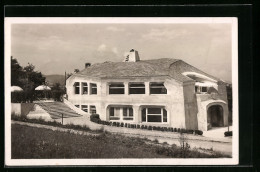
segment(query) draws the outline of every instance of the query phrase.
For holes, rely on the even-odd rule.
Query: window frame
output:
[[[74,93],[75,95],[79,95],[80,93],[80,82],[75,82],[74,83],[73,87],[74,85]],[[78,93],[76,93],[76,89],[78,89]],[[76,84],[78,83],[78,85]]]
[[[90,105],[89,108],[89,113],[92,114],[96,114],[97,113],[96,108],[96,106],[94,105]],[[92,111],[93,106],[95,109],[95,113],[93,113],[93,109]]]
[[[86,82],[82,82],[82,95],[88,95],[88,83]],[[85,92],[87,93],[84,93],[84,89],[85,87],[87,91]],[[84,85],[85,84],[87,85]]]
[[[125,93],[125,84],[121,82],[117,82],[119,83],[115,82],[113,83],[109,83],[108,86],[108,94],[111,95],[124,95]],[[124,90],[123,91],[123,93],[111,93],[110,90],[113,89],[111,90],[115,89],[113,90],[118,89]],[[118,87],[115,86],[111,87],[111,85],[118,85],[121,84],[122,86],[123,87],[119,87],[117,86]]]
[[[88,113],[88,105],[82,105],[81,106],[81,110],[83,111]],[[83,106],[85,106],[85,108],[83,108]],[[85,109],[87,110],[85,111],[84,109]]]
[[[141,123],[154,124],[169,124],[169,117],[167,109],[164,107],[144,107],[143,109],[142,107],[141,114]],[[148,116],[159,116],[161,117],[161,121],[159,122],[149,122],[148,120]],[[150,114],[148,113],[148,109],[150,109],[151,108],[156,108],[160,109],[160,114]],[[145,121],[143,121],[143,111],[145,108]],[[164,110],[166,113],[166,122],[164,119]]]
[[[91,83],[89,84],[90,86],[90,95],[97,95],[97,90],[98,92],[97,88],[97,84],[95,83]],[[93,88],[96,89],[96,93],[93,93]],[[93,86],[94,85],[96,86]]]
[[[164,84],[164,82],[150,82],[149,85],[149,91],[150,95],[165,95],[166,94],[167,96],[168,92],[167,94],[167,89]],[[162,93],[151,93],[153,92],[152,89],[157,89],[155,88],[159,89],[157,88],[165,89],[166,90],[165,93],[161,92]],[[152,86],[152,84],[157,84],[157,85],[161,84],[164,86]]]
[[[146,94],[146,90],[145,83],[141,82],[130,82],[128,85],[129,89],[128,87],[128,93],[131,94]],[[135,89],[134,88],[138,89],[142,89],[145,91],[142,93],[131,93],[131,89]],[[132,86],[130,85],[135,85],[133,84],[137,85],[137,84],[141,85],[141,84],[144,86]]]

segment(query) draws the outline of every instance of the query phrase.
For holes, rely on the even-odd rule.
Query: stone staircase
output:
[[[48,113],[49,113],[52,119],[57,119],[62,118],[62,116],[63,114],[63,118],[80,117],[82,116],[73,110],[64,103],[62,102],[44,102],[40,101],[42,102],[35,102],[37,103],[34,103],[38,105]]]

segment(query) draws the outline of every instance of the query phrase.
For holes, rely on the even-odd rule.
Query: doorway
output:
[[[208,128],[209,129],[213,127],[223,127],[224,125],[223,113],[223,109],[221,105],[213,105],[209,107],[207,112],[207,116]]]

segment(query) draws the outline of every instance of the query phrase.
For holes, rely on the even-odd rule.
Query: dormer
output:
[[[133,49],[132,49],[128,52],[130,53],[126,53],[128,54],[125,56],[124,62],[135,62],[140,61],[140,57],[139,56],[138,51],[137,51]]]

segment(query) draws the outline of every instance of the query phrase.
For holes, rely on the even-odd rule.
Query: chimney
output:
[[[129,53],[127,53],[126,58],[125,56],[124,62],[135,62],[140,61],[140,57],[139,56],[138,51],[134,50],[135,49],[131,49]]]
[[[90,64],[92,63],[85,63],[85,68],[86,68],[92,65]]]

